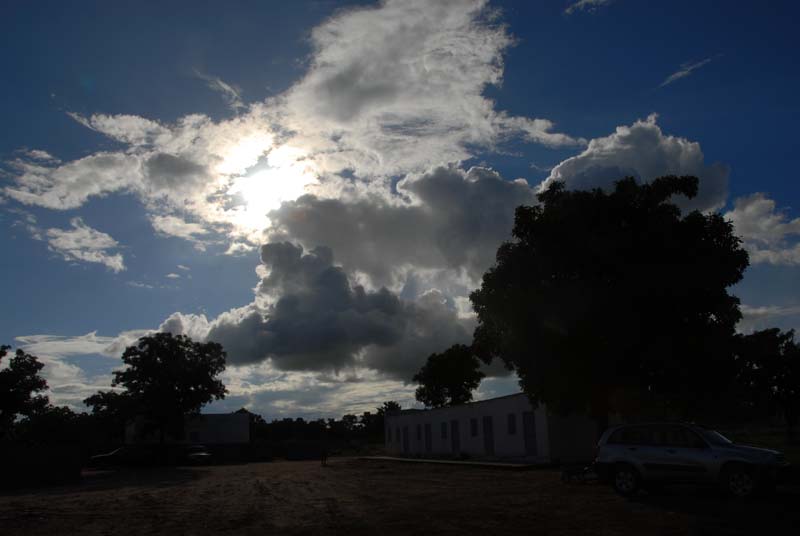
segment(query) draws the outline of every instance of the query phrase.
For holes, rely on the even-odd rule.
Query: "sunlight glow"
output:
[[[270,224],[267,213],[280,207],[281,203],[296,199],[306,192],[306,187],[317,183],[316,175],[308,162],[304,160],[304,152],[294,147],[282,146],[269,153],[267,160],[268,167],[236,178],[228,194],[241,196],[245,204],[234,208],[231,221],[234,225],[246,234],[251,234],[265,230]]]

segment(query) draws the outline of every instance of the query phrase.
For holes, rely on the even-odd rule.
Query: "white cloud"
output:
[[[514,40],[483,0],[444,2],[386,0],[376,7],[339,11],[311,32],[312,53],[306,75],[283,94],[252,106],[236,117],[216,122],[201,114],[189,115],[169,124],[131,115],[71,115],[75,120],[123,145],[121,149],[97,153],[71,162],[41,161],[32,156],[9,163],[15,170],[15,183],[2,190],[5,195],[23,203],[62,210],[79,207],[91,197],[126,191],[140,196],[153,220],[162,222],[159,231],[203,244],[197,237],[212,230],[227,232],[232,242],[252,246],[262,243],[270,221],[265,214],[309,191],[321,196],[388,192],[389,177],[423,172],[437,165],[457,163],[513,138],[556,147],[582,144],[584,140],[557,132],[549,119],[510,116],[483,94],[487,87],[503,82],[503,53]],[[229,97],[238,110],[236,88],[205,74],[204,79]],[[359,178],[355,181],[336,174],[346,172]],[[193,221],[193,227],[178,224],[176,220]],[[241,250],[241,246],[232,246],[231,253]]]
[[[171,279],[179,279],[181,278],[180,274],[174,273],[169,273],[164,277]]]
[[[222,95],[224,100],[231,110],[235,112],[246,107],[241,97],[241,89],[227,83],[218,77],[212,76],[195,69],[195,75],[207,83],[208,88]]]
[[[553,168],[549,176],[540,186],[545,189],[552,181],[563,181],[569,189],[612,188],[614,182],[626,176],[632,176],[644,181],[649,181],[663,175],[694,175],[700,179],[698,195],[693,200],[675,199],[676,203],[685,209],[714,210],[723,207],[727,198],[728,168],[720,164],[706,165],[700,144],[680,137],[665,135],[657,124],[657,116],[653,114],[644,120],[639,120],[628,126],[618,126],[616,131],[608,136],[590,140],[588,147],[581,154],[567,159]]]
[[[710,62],[715,58],[710,57],[698,62],[689,62],[682,64],[678,70],[667,77],[658,87],[663,87],[672,83],[680,79],[689,76],[694,71],[702,67]]]
[[[189,267],[178,263],[177,268],[184,271],[189,271],[192,269]]]
[[[588,12],[592,12],[603,6],[609,5],[614,0],[578,0],[567,7],[564,12],[565,14],[570,15],[576,12],[583,11]]]
[[[123,256],[119,253],[112,254],[108,250],[119,249],[119,244],[111,236],[88,226],[78,217],[70,221],[72,228],[68,229],[51,228],[46,230],[46,237],[49,249],[61,255],[65,260],[82,262],[99,263],[104,265],[116,273],[125,270]]]
[[[740,332],[747,333],[757,330],[766,329],[774,327],[779,323],[794,322],[793,328],[800,328],[800,305],[779,305],[757,306],[750,306],[746,304],[742,304],[740,308],[743,316],[742,320],[737,327]]]
[[[748,252],[752,263],[764,263],[788,265],[800,265],[800,218],[789,219],[785,212],[776,211],[776,202],[762,193],[756,193],[735,199],[733,209],[725,214],[726,218],[733,222],[736,234],[741,237]]]

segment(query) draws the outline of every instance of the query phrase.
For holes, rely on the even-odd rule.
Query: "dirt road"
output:
[[[590,534],[718,534],[777,533],[800,522],[800,515],[792,511],[800,496],[783,493],[767,501],[742,504],[724,500],[713,491],[681,490],[625,501],[603,485],[564,485],[555,470],[516,471],[334,458],[325,469],[316,462],[283,462],[192,468],[155,469],[146,471],[89,472],[80,484],[0,494],[0,534],[170,534],[364,534],[386,536],[397,534],[542,534],[565,535]]]

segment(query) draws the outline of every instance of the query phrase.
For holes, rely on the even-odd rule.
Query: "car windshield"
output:
[[[702,432],[704,437],[712,444],[722,446],[729,445],[734,443],[726,437],[720,433],[714,430],[709,430],[703,429]]]

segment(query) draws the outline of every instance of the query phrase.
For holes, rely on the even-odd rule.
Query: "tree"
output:
[[[790,442],[796,442],[796,430],[800,413],[800,345],[794,338],[794,329],[782,333],[777,327],[740,336],[738,341],[736,355],[739,368],[739,383],[744,387],[749,402],[754,406],[766,409],[771,413],[781,413],[786,423],[787,437]]]
[[[84,404],[90,408],[94,422],[109,442],[120,442],[124,440],[125,425],[136,416],[135,402],[129,394],[115,391],[101,391],[83,400]]]
[[[223,399],[227,389],[217,377],[225,368],[225,353],[220,344],[212,342],[198,343],[183,335],[174,336],[169,333],[157,333],[139,339],[135,345],[126,348],[122,356],[122,361],[127,366],[124,370],[115,372],[112,386],[121,386],[125,389],[123,396],[130,397],[130,411],[142,416],[159,430],[162,444],[167,432],[182,434],[185,416],[199,413],[201,407],[215,399]],[[114,396],[99,392],[97,396],[105,396],[112,400]],[[104,402],[99,399],[100,407]]]
[[[499,246],[495,265],[484,274],[481,287],[469,296],[478,319],[473,344],[479,356],[487,363],[499,358],[519,375],[521,386],[535,404],[542,402],[558,412],[587,412],[602,420],[612,411],[634,416],[642,406],[647,412],[686,418],[698,412],[705,402],[725,391],[734,379],[731,351],[735,325],[741,317],[738,299],[727,292],[727,288],[740,280],[749,260],[731,226],[720,214],[682,213],[671,201],[674,195],[696,196],[698,181],[695,177],[666,176],[641,185],[631,177],[617,182],[613,191],[568,191],[558,182],[539,195],[540,205],[517,207],[512,241]]]
[[[10,360],[8,366],[0,371],[0,438],[4,437],[10,430],[19,416],[29,416],[46,407],[50,401],[46,395],[35,394],[48,389],[47,383],[39,374],[44,365],[38,361],[37,357],[31,355],[18,348],[14,356]],[[0,346],[0,364],[7,353],[9,346]]]
[[[462,344],[455,344],[440,354],[434,353],[428,357],[426,363],[412,379],[420,384],[415,393],[416,399],[429,407],[438,407],[469,402],[472,398],[472,391],[477,388],[484,375],[479,369],[480,363],[470,347]]]

